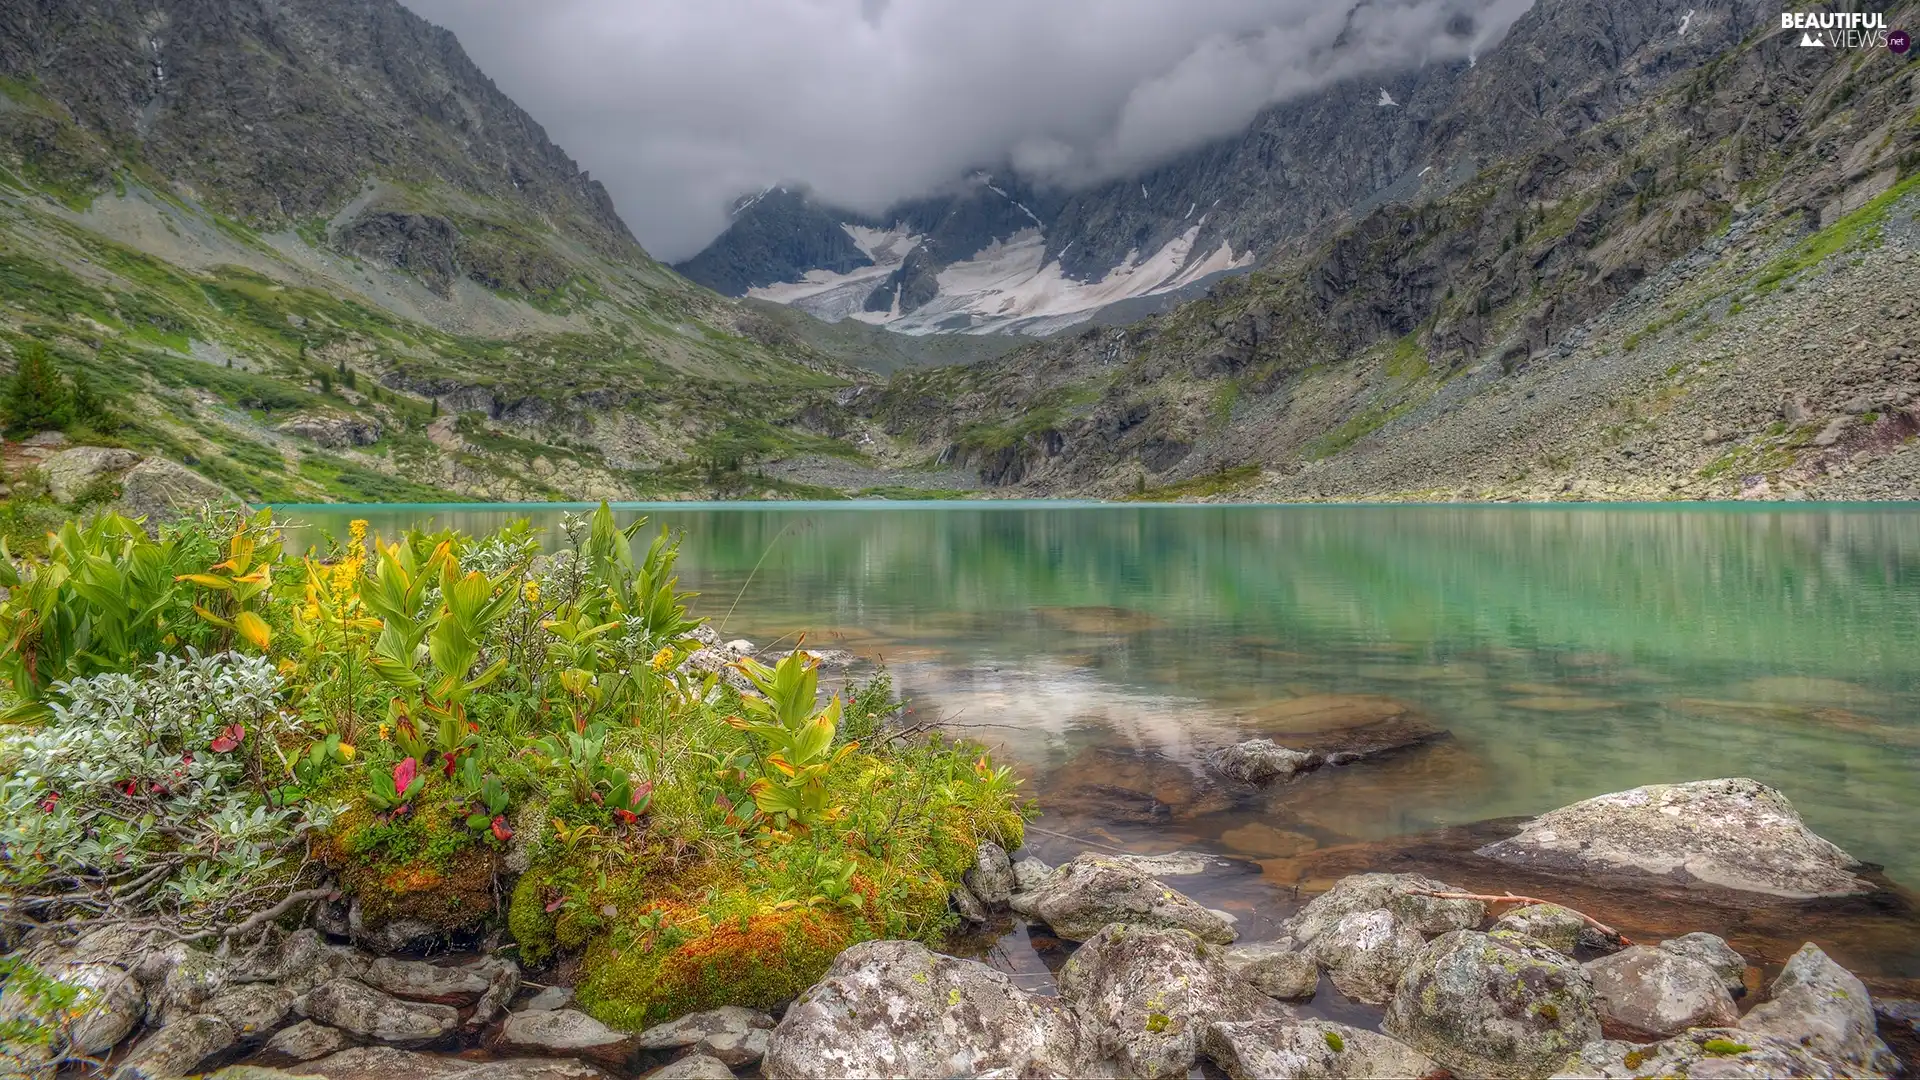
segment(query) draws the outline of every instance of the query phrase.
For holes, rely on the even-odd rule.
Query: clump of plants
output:
[[[1,730],[0,932],[71,918],[161,923],[196,938],[241,936],[317,897],[351,896],[370,929],[403,918],[449,935],[505,924],[524,963],[578,958],[580,1003],[606,1021],[632,1026],[720,1003],[775,1005],[812,983],[847,944],[880,936],[937,939],[952,926],[946,898],[984,839],[1018,847],[1023,818],[1015,780],[975,747],[888,735],[896,702],[885,676],[823,700],[816,659],[798,647],[770,666],[745,658],[723,668],[677,582],[673,536],[642,537],[603,506],[544,537],[522,523],[480,538],[449,531],[370,537],[363,522],[296,555],[270,515],[224,513],[157,531],[112,515],[63,526],[42,557],[1,559],[0,664],[12,726]]]

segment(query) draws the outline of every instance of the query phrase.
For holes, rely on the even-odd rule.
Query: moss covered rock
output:
[[[1503,930],[1490,934],[1457,930],[1434,939],[1401,977],[1383,1021],[1383,1031],[1436,1060],[1457,1074],[1516,1080],[1550,1076],[1585,1044],[1601,1035],[1589,978],[1573,960],[1524,936]]]

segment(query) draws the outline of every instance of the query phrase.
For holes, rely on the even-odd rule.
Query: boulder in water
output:
[[[1317,990],[1320,972],[1318,964],[1313,957],[1300,950],[1290,938],[1275,941],[1233,946],[1226,950],[1226,961],[1231,971],[1268,996],[1284,1000],[1300,1000],[1311,998]]]
[[[1012,864],[1006,851],[999,845],[990,841],[982,841],[977,848],[975,866],[965,872],[963,879],[965,884],[979,900],[989,905],[999,905],[1007,903],[1014,889],[1015,882]]]
[[[1660,948],[1634,946],[1584,965],[1593,983],[1596,1008],[1607,1036],[1640,1040],[1656,1040],[1676,1035],[1690,1028],[1732,1025],[1739,1020],[1738,1010],[1716,971],[1696,959]]]
[[[1088,852],[1053,870],[1041,887],[1012,897],[1014,911],[1042,921],[1067,940],[1086,941],[1110,924],[1186,929],[1209,943],[1228,944],[1237,936],[1230,922],[1123,861]]]
[[[1308,947],[1309,954],[1327,970],[1336,988],[1351,998],[1374,1005],[1384,1005],[1393,994],[1402,974],[1423,951],[1427,941],[1422,935],[1400,922],[1389,909],[1378,908],[1346,915],[1326,931],[1316,936]]]
[[[1649,1077],[1695,1077],[1716,1080],[1771,1080],[1787,1076],[1802,1080],[1831,1080],[1858,1075],[1847,1071],[1836,1072],[1832,1064],[1785,1039],[1756,1035],[1733,1028],[1697,1028],[1665,1041],[1646,1045],[1614,1040],[1590,1042],[1552,1074],[1552,1080],[1638,1080]]]
[[[299,1011],[308,1018],[342,1030],[361,1039],[405,1047],[425,1046],[447,1036],[459,1026],[459,1013],[450,1006],[403,1001],[351,979],[337,979],[317,987],[300,1000]]]
[[[1058,981],[1061,998],[1070,1004],[1093,1053],[1125,1076],[1150,1077],[1185,1076],[1196,1061],[1208,1022],[1282,1016],[1283,1008],[1232,974],[1222,949],[1206,943],[1187,930],[1110,924],[1080,947],[1060,971]]]
[[[1404,925],[1421,934],[1430,935],[1480,926],[1486,907],[1480,901],[1440,899],[1422,893],[1461,891],[1450,885],[1422,875],[1369,873],[1343,877],[1328,892],[1321,894],[1287,922],[1288,933],[1304,947],[1348,915],[1378,909],[1388,910]]]
[[[1562,953],[1572,955],[1587,924],[1580,914],[1556,904],[1543,903],[1526,905],[1509,911],[1496,921],[1494,929],[1508,930],[1528,936]]]
[[[1321,760],[1319,754],[1290,749],[1267,739],[1254,739],[1239,743],[1219,753],[1214,760],[1215,767],[1228,778],[1245,783],[1262,784],[1275,779],[1286,779],[1317,766]]]
[[[1893,1072],[1898,1063],[1878,1036],[1871,996],[1861,981],[1829,958],[1818,946],[1808,942],[1788,961],[1769,989],[1769,1000],[1751,1010],[1739,1023],[1742,1030],[1778,1036],[1850,1071]]]
[[[1750,779],[1734,778],[1649,786],[1595,797],[1545,814],[1525,824],[1518,835],[1481,848],[1479,854],[1524,867],[1580,874],[1598,880],[1621,875],[1654,875],[1727,889],[1796,898],[1850,895],[1872,891],[1872,886],[1855,875],[1861,864],[1844,851],[1809,830],[1782,793]]]
[[[1403,975],[1385,1015],[1382,1030],[1460,1075],[1518,1080],[1552,1074],[1585,1044],[1599,1039],[1601,1033],[1588,975],[1571,959],[1524,936],[1507,932],[1455,931],[1432,940]]]
[[[1691,958],[1706,965],[1713,970],[1733,997],[1738,998],[1746,993],[1744,978],[1747,962],[1721,938],[1710,933],[1694,932],[1660,942],[1658,947],[1663,950]]]

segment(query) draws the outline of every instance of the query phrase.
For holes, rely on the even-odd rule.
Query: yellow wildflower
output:
[[[338,745],[338,752],[343,761],[351,762],[357,754],[357,749],[353,744],[343,742]]]
[[[349,524],[349,543],[354,548],[364,550],[368,526],[368,521],[364,519],[352,519]]]
[[[321,616],[320,608],[317,604],[309,603],[302,610],[302,617],[304,621],[311,622],[317,622]]]
[[[523,583],[522,596],[526,604],[533,605],[539,603],[539,589],[537,581],[529,579]]]
[[[656,671],[664,671],[672,664],[675,658],[675,651],[668,645],[660,649],[653,657],[651,661],[651,668]]]
[[[388,724],[384,723],[380,723],[377,728],[379,736],[383,740],[389,739],[390,735],[390,729]]]

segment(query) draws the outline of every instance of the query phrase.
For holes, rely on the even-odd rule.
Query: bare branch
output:
[[[1548,900],[1514,894],[1510,892],[1500,895],[1410,889],[1405,891],[1410,895],[1425,896],[1438,899],[1469,900],[1490,904],[1553,905],[1578,916],[1598,932],[1625,945],[1633,945],[1633,941],[1613,928],[1582,912]]]

